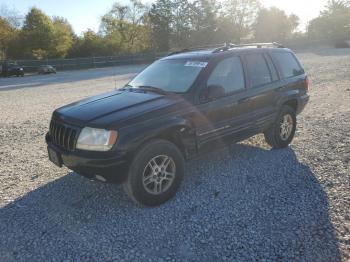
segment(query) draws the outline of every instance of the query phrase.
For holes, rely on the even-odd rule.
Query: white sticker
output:
[[[185,64],[185,66],[200,67],[204,68],[205,67],[206,67],[208,63],[207,62],[195,61],[187,61]]]

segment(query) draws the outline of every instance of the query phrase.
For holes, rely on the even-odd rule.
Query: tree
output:
[[[14,32],[15,30],[8,22],[8,21],[3,18],[0,17],[0,60],[6,59],[7,51],[9,44],[14,36]]]
[[[22,47],[24,51],[24,56],[29,57],[34,57],[40,59],[47,58],[50,54],[54,39],[54,27],[51,19],[47,16],[40,10],[36,8],[32,8],[26,16],[23,28],[21,34]]]
[[[112,8],[107,14],[103,16],[101,21],[100,32],[109,40],[115,43],[117,49],[125,50],[125,52],[135,52],[144,50],[150,38],[147,36],[147,32],[148,28],[145,26],[147,7],[137,0],[130,0],[130,4],[126,5],[122,5],[118,3],[115,3]]]
[[[318,17],[310,21],[307,31],[310,39],[319,40],[325,40],[330,41],[338,46],[340,46],[344,44],[346,40],[349,40],[350,36],[350,3],[345,1],[330,0],[326,6],[324,11],[322,11]]]
[[[23,17],[21,16],[17,10],[8,8],[6,5],[1,5],[0,10],[0,17],[5,20],[9,23],[11,27],[15,28],[19,28],[21,26]]]
[[[260,8],[260,2],[257,0],[225,0],[223,3],[222,13],[220,21],[220,27],[221,33],[228,42],[234,40],[239,43],[242,38],[246,37],[250,34],[251,30]]]
[[[185,48],[189,43],[191,28],[192,24],[191,23],[191,18],[193,10],[192,4],[189,3],[188,0],[173,0],[172,5],[172,21],[171,26],[172,30],[171,39],[174,47],[179,48]]]
[[[170,46],[171,26],[173,20],[172,9],[172,4],[171,0],[157,0],[156,3],[152,4],[149,14],[152,32],[153,45],[156,50],[161,51],[168,51]]]
[[[54,17],[53,20],[53,43],[51,52],[52,56],[62,58],[66,57],[70,48],[72,47],[74,33],[72,27],[65,18],[59,17]]]
[[[218,18],[218,12],[220,7],[215,0],[196,0],[192,5],[191,12],[192,10],[191,17],[192,30],[190,36],[192,45],[203,45],[217,43],[218,39],[217,40]]]
[[[262,8],[259,12],[256,21],[253,27],[254,29],[254,36],[256,40],[269,42],[276,41],[283,41],[287,38],[290,37],[297,27],[299,23],[299,18],[293,14],[289,16],[282,10],[275,7],[268,8],[270,9]]]
[[[74,57],[82,57],[93,56],[106,55],[104,49],[104,44],[103,37],[92,30],[90,29],[89,29],[83,33],[83,37],[74,37],[74,42],[72,47],[69,53],[69,56]]]

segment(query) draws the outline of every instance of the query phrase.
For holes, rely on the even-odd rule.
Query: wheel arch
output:
[[[297,112],[298,108],[298,102],[297,98],[288,98],[290,99],[286,99],[281,105],[282,106],[286,105],[289,106],[294,109],[295,112]]]
[[[134,128],[130,131],[127,139],[123,138],[122,146],[128,153],[128,157],[133,157],[135,154],[137,152],[148,143],[153,140],[160,139],[168,141],[172,143],[177,146],[180,151],[185,159],[188,159],[197,152],[196,149],[196,139],[194,129],[190,122],[188,120],[181,117],[173,117],[175,118],[170,118],[165,121],[164,120],[150,123],[150,125],[144,126],[143,125],[142,129]],[[136,130],[143,130],[141,131],[132,132]],[[130,152],[127,148],[131,149]]]

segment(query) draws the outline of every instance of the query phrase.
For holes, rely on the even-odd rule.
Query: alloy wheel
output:
[[[159,155],[152,158],[147,164],[144,169],[143,174],[143,186],[145,190],[149,193],[154,195],[158,195],[163,193],[167,191],[172,184],[175,178],[176,170],[176,166],[174,161],[171,157],[164,155]]]

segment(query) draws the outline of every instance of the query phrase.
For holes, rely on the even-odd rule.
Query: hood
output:
[[[102,125],[106,127],[114,123],[118,122],[142,115],[148,112],[174,104],[175,100],[170,96],[165,95],[152,92],[120,90],[116,90],[111,92],[91,97],[65,106],[58,109],[54,112],[54,117],[66,121],[84,125],[88,123],[92,125]]]

